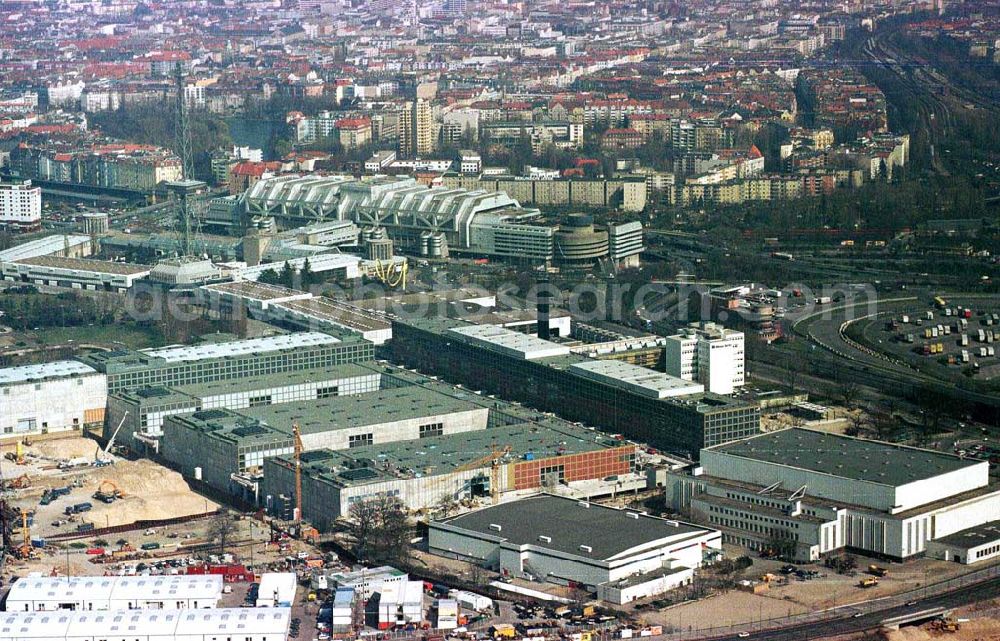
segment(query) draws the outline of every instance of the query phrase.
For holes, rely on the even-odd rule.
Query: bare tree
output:
[[[218,542],[220,554],[225,552],[229,543],[236,534],[237,530],[237,525],[233,514],[227,510],[221,510],[213,519],[209,525],[207,533],[210,539]]]
[[[347,530],[354,540],[355,552],[359,559],[367,559],[384,561],[397,559],[404,553],[410,530],[407,520],[406,508],[398,498],[390,496],[379,496],[374,498],[354,503],[348,512]]]
[[[860,392],[860,387],[855,381],[845,381],[838,386],[838,395],[845,406],[849,409],[853,409]]]

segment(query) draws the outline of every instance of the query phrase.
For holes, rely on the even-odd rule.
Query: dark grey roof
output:
[[[714,447],[710,450],[741,457],[798,468],[848,479],[878,483],[895,487],[977,465],[980,461],[965,459],[949,454],[878,441],[872,441],[801,428],[789,428]]]
[[[969,528],[935,540],[936,543],[967,549],[979,547],[988,543],[995,543],[1000,542],[1000,521],[993,521]]]
[[[607,560],[630,549],[662,539],[701,535],[709,530],[694,525],[639,514],[632,510],[623,510],[547,494],[543,494],[490,507],[445,521],[448,525],[469,531],[501,538],[515,545],[528,544],[598,560]],[[550,537],[551,541],[539,540],[540,536]],[[591,552],[587,551],[580,546],[590,546]],[[634,518],[628,514],[638,514],[639,518]],[[500,531],[490,525],[500,525]]]

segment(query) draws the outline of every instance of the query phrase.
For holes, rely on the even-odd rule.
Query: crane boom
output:
[[[130,411],[126,410],[123,415],[121,420],[117,427],[111,436],[106,446],[104,451],[106,454],[110,452],[114,444],[114,442],[126,419]]]
[[[292,519],[297,523],[302,521],[302,487],[301,456],[304,448],[301,440],[299,424],[293,424],[292,428],[294,440],[295,481],[295,511]]]

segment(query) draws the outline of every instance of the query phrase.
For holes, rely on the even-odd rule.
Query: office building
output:
[[[482,565],[507,577],[574,586],[597,592],[598,598],[619,604],[659,594],[692,581],[695,569],[721,555],[722,536],[718,530],[660,518],[635,511],[619,509],[550,494],[542,494],[483,509],[448,519],[430,522],[428,537],[429,552]]]
[[[676,335],[666,337],[665,350],[665,371],[669,374],[686,380],[702,382],[708,391],[719,394],[731,394],[745,384],[744,334],[710,322],[693,324]]]
[[[75,361],[55,361],[47,363],[4,368],[0,372],[0,436],[24,436],[99,426],[104,422],[107,393],[106,376],[93,368]]]
[[[607,372],[590,370],[593,360],[582,354],[573,353],[568,347],[500,327],[475,325],[456,319],[413,319],[393,321],[393,339],[389,346],[395,361],[448,380],[558,414],[571,420],[585,421],[601,429],[689,457],[695,457],[701,448],[754,435],[760,431],[760,409],[754,404],[691,387],[689,394],[673,395],[669,391],[676,387],[677,378],[619,361],[605,361],[621,366],[621,371]]]
[[[701,450],[699,466],[667,474],[666,500],[671,509],[689,513],[694,520],[722,530],[726,542],[806,561],[844,550],[902,560],[933,551],[932,543],[975,527],[1000,519],[1000,487],[990,483],[988,462],[927,450],[797,428],[791,428]]]
[[[0,227],[16,231],[31,231],[39,229],[41,224],[41,188],[33,185],[30,180],[18,181],[0,182]]]

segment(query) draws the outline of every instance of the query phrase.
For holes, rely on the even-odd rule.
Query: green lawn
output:
[[[57,327],[47,328],[29,332],[44,344],[85,343],[108,345],[119,343],[131,348],[142,348],[161,345],[163,341],[162,335],[158,329],[153,327],[140,326],[136,324],[123,323],[105,326]]]

